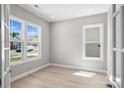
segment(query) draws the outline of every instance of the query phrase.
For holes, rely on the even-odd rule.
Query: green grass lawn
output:
[[[10,62],[17,62],[21,60],[21,57],[19,56],[14,56],[16,57],[11,57],[10,60]],[[27,59],[30,59],[36,57],[36,56],[31,55],[27,57],[29,58]]]
[[[27,57],[30,59],[31,58],[37,57],[35,56],[31,55]]]
[[[21,60],[21,57],[19,55],[18,57],[14,56],[16,57],[11,57],[10,60],[10,62],[16,62]]]

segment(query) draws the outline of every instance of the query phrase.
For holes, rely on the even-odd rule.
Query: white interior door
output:
[[[2,5],[1,6],[1,32],[0,33],[1,37],[0,35],[1,42],[0,46],[1,52],[0,50],[1,54],[0,53],[1,57],[1,59],[0,57],[1,63],[1,87],[4,88],[9,88],[10,86],[10,73],[9,58],[9,5],[4,5],[6,4]]]

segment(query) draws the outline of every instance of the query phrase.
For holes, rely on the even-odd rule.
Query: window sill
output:
[[[24,62],[24,61],[13,62],[12,64],[10,61],[10,67],[19,65],[32,62],[36,61],[42,58],[40,57],[36,57],[38,58],[31,59]]]

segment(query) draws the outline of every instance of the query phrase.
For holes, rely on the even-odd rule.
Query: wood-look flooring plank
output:
[[[105,74],[97,73],[95,73],[97,74],[91,77],[83,77],[74,75],[72,74],[81,70],[79,70],[71,69],[59,67],[49,66],[49,67],[42,69],[29,75],[17,80],[12,82],[11,85],[12,88],[105,88],[106,86],[106,76]]]

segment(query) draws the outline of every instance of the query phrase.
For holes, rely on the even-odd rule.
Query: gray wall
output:
[[[39,25],[41,25],[42,29],[42,59],[36,60],[33,62],[24,63],[19,65],[13,66],[11,66],[11,70],[12,70],[11,76],[13,77],[17,75],[30,70],[38,67],[42,65],[43,64],[47,64],[49,61],[49,23],[45,21],[40,18],[39,18],[36,16],[25,10],[21,8],[16,5],[11,5],[11,14],[15,16],[29,21],[35,23]]]
[[[50,62],[53,63],[57,64],[68,65],[83,68],[81,69],[91,70],[102,71],[106,71],[106,63],[107,57],[106,59],[107,43],[107,13],[103,14],[101,14],[97,15],[84,17],[73,19],[58,22],[50,23]],[[105,54],[104,52],[105,58],[104,56],[104,61],[87,60],[83,60],[82,55],[82,26],[85,25],[92,24],[96,24],[99,23],[104,23],[104,39],[105,43],[104,50]]]

